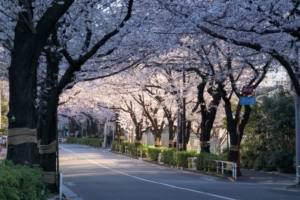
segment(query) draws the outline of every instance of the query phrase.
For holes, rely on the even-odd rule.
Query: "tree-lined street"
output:
[[[1,115],[0,135],[7,137],[6,161],[1,163],[0,170],[0,199],[39,200],[46,197],[48,192],[54,194],[58,192],[58,173],[64,171],[67,185],[74,188],[85,199],[113,198],[120,199],[129,198],[160,199],[219,199],[293,199],[296,193],[277,189],[273,185],[253,184],[252,175],[240,172],[241,167],[272,172],[295,173],[296,182],[289,180],[289,185],[295,184],[300,187],[300,33],[300,0],[230,0],[193,1],[189,0],[75,0],[20,0],[8,1],[0,0],[0,57]],[[156,161],[159,154],[165,153],[163,162],[184,167],[191,163],[188,157],[197,157],[196,170],[218,171],[215,160],[229,161],[232,167],[237,166],[239,181],[234,183],[185,171],[179,171],[163,165],[157,165],[114,154],[105,149],[107,145],[111,145],[120,152],[142,150],[141,156]],[[69,143],[81,144],[105,148],[100,150],[78,145],[61,145],[59,162],[58,142],[64,139]],[[36,180],[27,189],[22,187],[27,172],[37,175],[28,181]],[[286,73],[280,80],[267,77],[272,72],[277,73],[280,68]],[[269,181],[277,186],[283,186],[280,178],[275,181],[264,174],[262,183]],[[255,92],[262,88],[260,95]],[[99,196],[92,196],[99,191]],[[280,87],[281,93],[276,93]]]
[[[285,186],[291,184],[293,179],[289,177],[273,179],[271,174],[266,177],[253,177],[252,181],[245,179],[238,182],[232,182],[226,179],[199,173],[175,169],[168,166],[155,164],[145,161],[135,159],[122,155],[112,153],[107,149],[98,149],[87,146],[68,144],[60,144],[60,170],[63,174],[63,181],[65,186],[74,192],[81,198],[85,200],[114,199],[151,199],[228,199],[241,199],[245,200],[262,199],[270,199],[295,200],[299,198],[299,191],[286,191]]]

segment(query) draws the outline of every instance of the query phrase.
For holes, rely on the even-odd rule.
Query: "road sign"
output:
[[[254,96],[250,97],[240,97],[240,103],[238,104],[243,105],[256,105],[256,97]]]
[[[243,96],[249,96],[253,95],[254,89],[254,87],[250,85],[246,85],[242,87],[242,92]]]

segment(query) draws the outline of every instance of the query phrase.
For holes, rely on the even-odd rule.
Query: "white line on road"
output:
[[[156,184],[165,186],[173,188],[178,189],[184,190],[196,193],[202,194],[219,198],[229,200],[235,200],[235,199],[213,194],[200,191],[187,188],[180,187],[168,184],[158,182],[149,180],[135,176],[127,174],[123,172],[119,171],[113,169],[100,164],[95,162],[96,161],[91,160],[88,158],[74,152],[70,150],[66,149],[62,147],[59,148],[61,148],[72,153],[85,159],[103,168],[113,171],[117,173],[122,174],[129,177],[143,181]]]
[[[207,178],[199,177],[202,179],[210,181],[215,181],[217,180]]]

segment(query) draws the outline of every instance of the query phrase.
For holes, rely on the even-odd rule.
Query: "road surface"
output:
[[[232,200],[238,199],[245,200],[300,200],[300,191],[289,191],[285,190],[284,184],[270,184],[248,183],[231,182],[224,179],[188,171],[175,169],[168,167],[134,159],[126,156],[112,153],[107,149],[99,149],[81,145],[69,144],[60,144],[59,156],[60,170],[63,174],[63,184],[84,200],[130,200],[134,199],[141,200],[197,200],[201,199],[206,200],[223,200],[221,199]]]

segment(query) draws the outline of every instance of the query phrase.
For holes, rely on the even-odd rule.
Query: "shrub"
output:
[[[125,140],[121,142],[121,151],[119,152],[124,153],[125,153],[125,146],[128,146],[129,142],[128,140]]]
[[[282,173],[294,173],[295,171],[295,167],[294,163],[293,158],[295,154],[295,151],[291,150],[277,150],[273,152],[265,152],[261,153],[255,161],[254,169],[257,170],[269,171],[273,171],[275,170]]]
[[[148,157],[148,148],[147,147],[143,145],[139,145],[137,148],[138,150],[142,150],[142,157]]]
[[[77,139],[76,137],[67,137],[66,140],[67,143],[76,143]]]
[[[161,151],[165,149],[164,147],[159,147],[149,146],[148,149],[148,159],[152,161],[157,161],[158,159],[158,155]]]
[[[20,165],[14,166],[11,161],[5,161],[0,164],[0,199],[3,200],[42,200],[46,199],[46,195],[43,192],[46,186],[46,184],[42,177],[42,171],[39,167],[35,166],[32,169],[25,165]]]
[[[127,147],[128,145],[128,148],[129,152],[130,151],[132,156],[137,156],[137,151],[135,145],[135,143],[128,143]]]
[[[102,147],[102,145],[103,139],[99,138],[86,138],[88,143],[88,145],[95,147]]]
[[[241,154],[241,167],[251,169],[253,169],[255,165],[255,160],[257,159],[258,155],[254,151],[250,150],[248,151],[246,151]]]
[[[213,160],[223,160],[223,157],[221,157],[215,154],[207,153],[201,153],[197,155],[196,166],[196,167],[198,170],[209,171],[216,171],[217,163]]]
[[[81,138],[71,137],[67,137],[66,139],[67,143],[79,144],[88,145],[95,147],[101,147],[102,145],[103,139],[101,138]]]
[[[197,153],[196,151],[177,151],[179,152],[174,152],[173,155],[173,160],[174,160],[176,165],[179,167],[183,167],[187,168],[188,166],[188,157],[194,157],[198,154]]]
[[[176,163],[174,159],[173,154],[176,153],[176,149],[174,148],[168,148],[164,150],[162,156],[163,154],[163,162],[166,164],[172,165],[176,165]]]
[[[118,146],[118,141],[113,141],[112,144],[112,150],[115,151],[116,151],[116,147]]]

